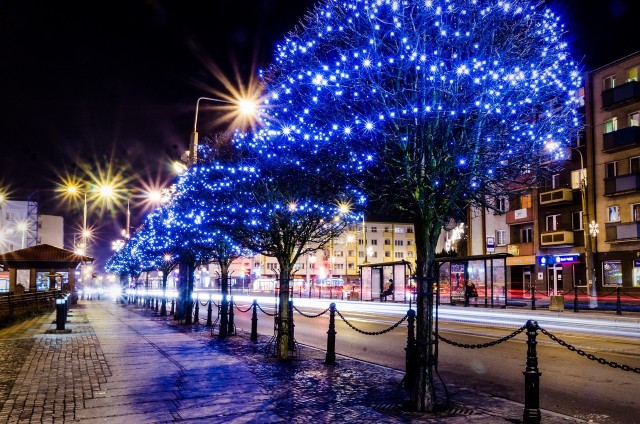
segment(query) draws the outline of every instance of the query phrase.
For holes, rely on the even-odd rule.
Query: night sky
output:
[[[205,87],[221,87],[206,66],[211,60],[231,77],[236,63],[242,77],[247,79],[254,69],[266,66],[271,60],[275,46],[315,2],[311,0],[216,0],[140,1],[0,0],[0,190],[9,191],[12,199],[21,200],[38,193],[41,213],[65,216],[65,230],[71,234],[81,221],[81,206],[62,205],[53,190],[63,174],[83,175],[83,164],[112,163],[115,170],[128,169],[127,174],[137,177],[131,183],[153,180],[166,183],[171,179],[170,163],[181,156],[187,148],[192,127],[196,98],[211,95]],[[594,69],[640,49],[640,43],[625,34],[636,34],[640,6],[637,0],[596,0],[591,2],[559,0],[548,3],[565,19],[575,60],[582,62],[585,70]],[[93,213],[88,219],[103,223],[96,240],[96,256],[108,255],[110,244],[124,224],[126,204],[110,213],[112,218],[100,220]],[[200,110],[198,128],[202,137],[207,131],[206,114]],[[134,207],[132,226],[139,225],[144,212]]]

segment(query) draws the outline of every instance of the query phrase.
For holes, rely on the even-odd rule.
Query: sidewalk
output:
[[[196,422],[201,423],[431,423],[514,423],[522,421],[523,405],[451,385],[447,386],[452,403],[437,413],[421,414],[402,411],[401,406],[407,395],[400,385],[404,373],[367,363],[340,357],[336,366],[324,365],[324,353],[301,345],[298,359],[283,365],[263,354],[269,338],[263,336],[255,345],[244,332],[223,342],[211,337],[209,328],[202,325],[188,326],[174,324],[172,317],[158,317],[152,312],[103,301],[81,301],[71,308],[67,334],[47,334],[46,330],[55,329],[54,313],[0,331],[0,423],[69,423],[73,422],[144,423]],[[543,423],[578,423],[583,421],[542,410]],[[438,403],[444,403],[444,393],[437,387]]]

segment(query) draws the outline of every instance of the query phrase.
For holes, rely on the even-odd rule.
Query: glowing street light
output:
[[[90,193],[96,193],[98,198],[109,199],[114,198],[114,189],[112,185],[107,183],[99,184],[94,190],[89,189],[81,190],[77,184],[69,184],[64,187],[67,194],[73,197],[79,196],[83,196],[83,212],[82,241],[81,249],[75,249],[85,255],[88,254],[88,241],[92,233],[87,225],[88,195]]]
[[[193,129],[190,140],[188,164],[190,166],[197,164],[197,157],[198,139],[197,124],[200,101],[206,101],[226,104],[231,105],[231,108],[238,114],[251,117],[256,114],[256,106],[255,102],[248,99],[238,99],[233,101],[215,98],[205,97],[198,97],[196,104]]]

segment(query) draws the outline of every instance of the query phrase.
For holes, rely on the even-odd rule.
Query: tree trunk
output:
[[[229,305],[228,294],[229,290],[228,277],[229,265],[224,263],[220,260],[219,265],[221,269],[221,293],[222,297],[220,305],[220,323],[219,338],[226,338],[228,335],[228,319]]]
[[[162,316],[166,316],[167,314],[166,306],[167,302],[166,292],[168,275],[169,271],[163,270],[162,283],[162,297],[160,315]]]
[[[194,285],[195,269],[196,265],[193,262],[188,265],[187,270],[187,287],[185,301],[185,324],[193,324],[193,301],[192,297]]]
[[[280,285],[278,311],[276,318],[277,331],[276,344],[276,359],[281,360],[288,359],[290,350],[293,340],[292,341],[289,325],[290,320],[289,301],[289,282],[291,269],[290,265],[283,268],[281,264]]]
[[[416,351],[413,357],[416,358],[413,371],[415,376],[410,395],[410,405],[412,410],[418,412],[433,412],[435,404],[435,394],[433,380],[433,367],[435,363],[434,353],[433,318],[433,285],[435,281],[436,269],[434,262],[435,256],[435,251],[440,230],[435,230],[436,225],[427,225],[428,219],[419,219],[414,222],[415,230],[417,255],[416,268],[417,285],[416,318]]]

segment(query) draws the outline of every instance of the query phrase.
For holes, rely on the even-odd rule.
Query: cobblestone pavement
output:
[[[462,388],[448,386],[451,403],[434,413],[420,414],[404,411],[402,405],[407,399],[401,384],[403,373],[356,360],[340,357],[337,366],[324,365],[324,352],[303,346],[298,347],[297,357],[285,363],[277,362],[264,353],[270,338],[262,337],[254,344],[245,333],[221,341],[211,335],[209,328],[203,325],[186,326],[178,324],[170,317],[158,317],[152,312],[104,301],[82,301],[71,309],[71,316],[66,326],[72,332],[65,334],[48,334],[47,330],[55,329],[54,314],[30,322],[29,326],[0,333],[0,423],[69,423],[73,422],[146,423],[194,422],[207,423],[412,423],[516,423],[522,420],[523,405]],[[574,423],[582,421],[543,410],[544,423]],[[439,392],[437,397],[444,400],[444,394]]]

